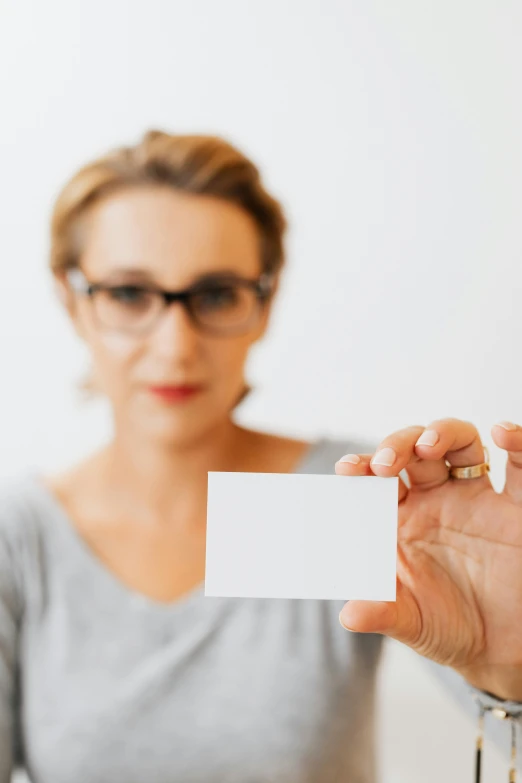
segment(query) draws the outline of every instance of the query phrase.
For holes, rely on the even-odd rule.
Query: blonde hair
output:
[[[194,194],[210,195],[235,204],[244,209],[254,220],[259,229],[262,267],[264,273],[277,274],[284,264],[284,236],[286,229],[286,220],[281,204],[265,190],[257,167],[241,152],[225,140],[215,136],[170,134],[156,130],[149,130],[136,145],[117,148],[81,168],[65,185],[57,197],[52,213],[51,226],[50,266],[53,273],[58,274],[78,265],[82,250],[80,229],[83,219],[92,205],[117,190],[131,186],[157,184]]]

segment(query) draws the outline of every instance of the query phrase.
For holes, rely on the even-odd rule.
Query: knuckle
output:
[[[380,446],[388,446],[394,444],[408,442],[414,437],[416,438],[419,435],[424,431],[425,427],[421,425],[411,425],[396,431],[385,439]]]

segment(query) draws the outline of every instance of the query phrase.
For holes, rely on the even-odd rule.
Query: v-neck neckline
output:
[[[34,472],[31,476],[33,487],[52,514],[60,522],[60,527],[82,560],[97,579],[103,580],[109,588],[118,592],[122,597],[132,601],[136,608],[142,608],[153,612],[168,613],[187,611],[190,607],[204,596],[205,580],[200,582],[176,598],[170,601],[162,601],[151,597],[127,584],[111,570],[96,553],[81,534],[68,513],[60,501],[48,486],[41,474]],[[323,437],[312,442],[289,475],[306,473],[308,468],[314,461],[325,442]],[[231,600],[224,598],[214,600],[222,601]]]

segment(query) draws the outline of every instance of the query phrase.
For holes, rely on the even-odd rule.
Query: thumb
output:
[[[494,441],[497,446],[507,452],[508,457],[506,467],[506,479],[504,489],[504,493],[510,497],[514,502],[522,504],[522,427],[507,421],[503,421],[493,426],[491,433]]]
[[[418,606],[410,590],[403,585],[401,581],[397,578],[397,598],[395,602],[373,601],[362,601],[358,600],[350,601],[343,607],[339,616],[340,623],[348,630],[363,633],[381,633],[413,647],[417,644],[421,635],[422,622]]]

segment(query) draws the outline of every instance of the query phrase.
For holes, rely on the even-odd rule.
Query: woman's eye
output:
[[[141,304],[147,297],[147,293],[145,290],[135,286],[117,286],[110,289],[108,292],[111,298],[116,302],[124,304]]]
[[[198,295],[198,303],[201,308],[208,309],[219,309],[234,306],[238,300],[238,294],[235,288],[231,287],[225,288],[217,288],[206,291]]]

